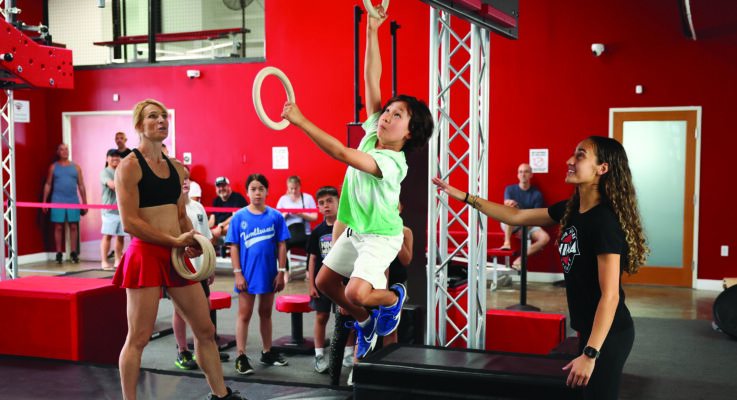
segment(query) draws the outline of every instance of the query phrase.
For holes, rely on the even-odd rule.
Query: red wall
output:
[[[737,275],[737,265],[718,255],[719,245],[737,245],[723,227],[735,225],[735,216],[720,211],[723,175],[732,165],[719,149],[736,147],[731,113],[737,99],[736,5],[713,1],[693,5],[694,22],[700,37],[698,41],[684,39],[676,3],[653,0],[625,0],[611,3],[574,0],[563,2],[521,2],[520,39],[513,41],[491,36],[490,192],[492,199],[500,200],[504,186],[516,182],[516,165],[527,159],[529,147],[550,149],[550,172],[533,178],[549,203],[568,197],[572,189],[564,184],[565,160],[578,142],[587,135],[608,135],[608,112],[611,107],[703,106],[699,243],[699,279],[715,279]],[[18,150],[18,180],[31,185],[18,195],[21,200],[37,200],[43,174],[53,153],[53,144],[61,140],[61,111],[126,110],[143,98],[152,97],[177,110],[177,157],[187,150],[194,154],[193,178],[202,185],[205,205],[214,197],[213,179],[221,175],[230,176],[235,190],[243,192],[246,175],[255,172],[264,173],[272,183],[269,204],[273,205],[284,191],[286,177],[294,173],[301,175],[305,192],[311,193],[324,184],[341,185],[344,167],[323,155],[303,134],[291,127],[277,133],[263,126],[253,111],[250,88],[255,75],[265,64],[279,67],[290,77],[301,110],[318,125],[343,141],[353,108],[353,6],[359,0],[332,2],[329,8],[303,2],[273,0],[266,3],[266,63],[77,70],[74,90],[43,91],[32,103],[32,119],[23,135],[34,135],[34,153],[26,144]],[[390,5],[390,19],[399,21],[399,90],[428,99],[428,6],[419,1],[396,1]],[[275,117],[285,97],[276,79],[267,80],[262,91],[267,109]],[[531,258],[532,271],[559,271],[553,246],[548,246],[544,254]],[[38,230],[25,228],[20,235],[20,254],[43,251]],[[415,175],[417,196],[404,196],[405,211],[426,209],[424,182]],[[290,170],[271,170],[272,146],[289,146]],[[389,95],[389,26],[385,26],[381,38],[385,67],[384,93]],[[608,49],[601,58],[591,56],[590,43],[605,43]],[[202,70],[202,78],[188,81],[184,70],[194,68]],[[18,218],[29,222],[34,216],[22,211]],[[636,84],[644,85],[644,95],[634,94]],[[120,103],[112,102],[113,92],[120,94]]]

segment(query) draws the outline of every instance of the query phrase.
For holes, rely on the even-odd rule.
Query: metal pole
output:
[[[155,4],[156,0],[148,0],[148,59],[149,63],[156,63],[156,41],[155,37],[156,33],[156,20],[158,17],[156,10]]]
[[[354,8],[354,122],[358,123],[360,120],[360,112],[363,107],[360,92],[360,57],[359,53],[360,45],[359,38],[360,32],[359,27],[361,20],[361,15],[364,13],[360,6],[356,5]]]
[[[391,29],[390,30],[392,37],[392,97],[395,97],[397,94],[397,40],[397,30],[402,27],[395,21],[392,21],[390,25]]]

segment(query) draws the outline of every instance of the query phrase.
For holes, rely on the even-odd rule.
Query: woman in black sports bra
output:
[[[119,361],[123,398],[135,399],[142,352],[152,334],[162,287],[166,287],[168,294],[180,313],[189,323],[195,337],[195,353],[199,366],[205,374],[212,392],[212,399],[245,399],[225,386],[218,350],[214,339],[215,329],[210,319],[208,302],[201,285],[183,278],[175,271],[171,263],[171,247],[186,247],[185,254],[189,257],[198,256],[202,251],[194,249],[194,231],[186,212],[185,199],[181,191],[183,166],[177,161],[164,156],[161,151],[162,142],[168,135],[168,111],[159,101],[148,99],[137,104],[133,111],[133,122],[141,141],[133,153],[122,160],[116,172],[115,178],[118,206],[124,230],[131,235],[132,240],[122,259],[113,279],[113,283],[126,289],[128,309],[128,333]],[[190,262],[186,259],[187,266],[194,272]]]

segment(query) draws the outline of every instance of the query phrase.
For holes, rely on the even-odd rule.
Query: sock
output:
[[[322,348],[315,348],[315,355],[318,356],[323,356],[324,354],[324,349]]]
[[[369,317],[365,320],[361,322],[358,322],[358,325],[362,328],[366,328],[371,320],[371,316],[369,314]]]
[[[351,357],[354,353],[354,347],[352,346],[346,346],[344,350],[344,357],[351,355]]]

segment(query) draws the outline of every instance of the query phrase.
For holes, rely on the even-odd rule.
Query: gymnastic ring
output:
[[[214,272],[216,257],[214,248],[210,240],[199,234],[195,234],[194,238],[199,244],[203,251],[203,260],[201,268],[194,273],[193,273],[187,268],[184,259],[184,247],[173,247],[171,253],[172,263],[177,273],[182,277],[189,280],[197,281],[201,281],[208,278]]]
[[[287,77],[282,71],[277,68],[269,66],[264,68],[256,75],[253,86],[252,95],[255,109],[258,116],[264,125],[274,130],[283,130],[289,125],[289,121],[285,119],[277,123],[271,120],[266,114],[263,107],[260,94],[261,90],[261,86],[266,76],[273,75],[277,77],[282,83],[286,92],[288,101],[295,103],[295,97],[292,85]]]
[[[382,18],[376,11],[371,1],[372,0],[363,0],[366,11],[373,17],[378,19]],[[389,4],[389,0],[383,0],[382,3],[382,8],[383,6],[385,12],[387,11]]]

